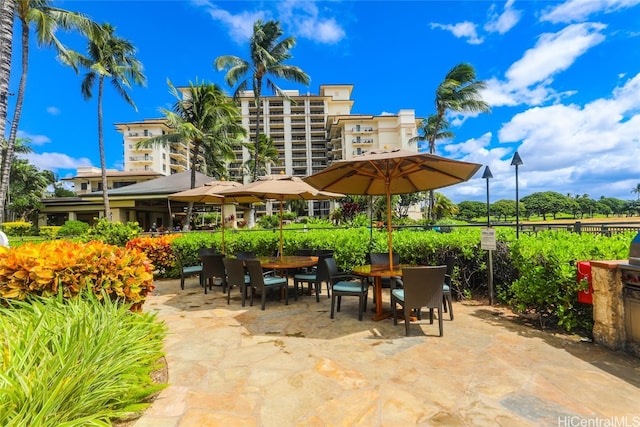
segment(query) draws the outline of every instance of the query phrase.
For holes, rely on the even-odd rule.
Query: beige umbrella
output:
[[[283,226],[282,222],[283,204],[284,200],[326,200],[344,197],[343,194],[321,191],[306,183],[300,178],[288,175],[281,174],[275,175],[260,176],[258,180],[237,188],[230,188],[219,192],[222,196],[234,198],[240,198],[249,196],[264,199],[278,200],[280,203],[280,241],[279,246],[281,258],[283,255]]]
[[[480,164],[458,161],[424,153],[419,153],[396,149],[386,149],[366,152],[351,159],[340,160],[335,162],[325,169],[304,179],[308,183],[321,190],[328,191],[339,191],[344,194],[367,195],[386,195],[389,265],[393,269],[392,233],[390,199],[392,194],[404,194],[431,190],[448,186],[469,180],[481,166]]]
[[[237,197],[228,197],[217,193],[226,190],[241,187],[241,183],[233,181],[211,181],[202,186],[172,194],[168,196],[169,200],[198,203],[210,203],[221,204],[222,227],[221,230],[221,243],[222,253],[225,254],[225,243],[224,236],[225,232],[224,219],[224,204],[236,202],[239,203],[254,203],[262,201],[258,198],[249,196]]]

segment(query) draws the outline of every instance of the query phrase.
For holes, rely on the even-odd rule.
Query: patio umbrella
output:
[[[172,194],[168,196],[169,200],[198,203],[210,203],[221,204],[222,227],[221,230],[221,243],[222,253],[225,254],[225,243],[224,236],[225,232],[224,219],[224,204],[236,202],[239,203],[253,203],[261,201],[259,198],[250,196],[236,197],[229,197],[218,194],[218,192],[234,188],[241,187],[241,183],[233,181],[211,181],[202,186]]]
[[[272,175],[260,176],[257,181],[252,182],[241,187],[227,189],[219,192],[223,196],[235,198],[248,196],[257,197],[266,200],[278,200],[280,203],[280,233],[279,252],[281,258],[283,255],[283,225],[282,221],[283,203],[286,200],[326,200],[344,197],[343,194],[321,191],[306,183],[300,178],[288,175],[280,174],[274,174]]]
[[[390,203],[391,195],[426,191],[444,187],[469,180],[481,166],[480,164],[458,161],[424,153],[419,153],[396,149],[384,149],[366,152],[351,159],[340,160],[335,162],[325,169],[304,179],[308,183],[321,190],[328,191],[339,191],[345,194],[386,196],[389,263],[392,270],[393,266],[392,232]]]

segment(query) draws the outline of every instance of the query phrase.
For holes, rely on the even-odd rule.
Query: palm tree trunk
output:
[[[107,221],[111,221],[110,205],[108,195],[108,189],[107,170],[105,154],[103,131],[103,120],[102,105],[104,82],[104,75],[101,74],[99,78],[98,93],[98,129],[99,151],[101,167],[103,200],[104,206],[104,216]]]
[[[15,109],[8,140],[5,158],[8,159],[2,165],[0,189],[0,223],[4,222],[4,216],[6,200],[8,191],[11,166],[13,156],[19,121],[21,116],[26,84],[28,69],[29,41],[29,26],[27,22],[21,22],[21,47],[22,53],[21,64],[22,68],[16,101]]]
[[[4,139],[6,127],[6,121],[8,106],[9,86],[9,82],[11,67],[13,31],[14,9],[14,4],[13,0],[1,0],[0,9],[0,139]]]
[[[256,132],[254,144],[255,145],[254,156],[254,174],[253,181],[257,181],[259,173],[258,174],[259,162],[259,137],[261,132],[260,125],[262,113],[261,104],[261,98],[259,94],[256,98],[257,110],[257,117]]]

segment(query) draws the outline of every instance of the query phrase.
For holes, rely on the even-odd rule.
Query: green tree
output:
[[[508,217],[515,216],[516,206],[516,200],[502,199],[497,201],[490,205],[490,213],[499,219],[503,218],[506,222]]]
[[[635,188],[632,189],[631,192],[636,194],[638,202],[639,200],[640,202],[640,183],[638,183]]]
[[[247,149],[252,157],[244,163],[244,167],[250,176],[258,176],[266,174],[270,165],[279,165],[278,151],[274,144],[273,139],[264,134],[260,134],[256,144],[247,143],[243,144]],[[253,169],[257,166],[258,168],[257,175]]]
[[[457,217],[468,221],[473,219],[482,217],[486,215],[486,203],[481,202],[477,201],[462,201],[457,205],[458,209]]]
[[[165,116],[168,125],[174,132],[156,136],[140,141],[135,145],[139,148],[155,145],[169,146],[180,143],[186,143],[190,149],[191,171],[191,179],[190,188],[195,188],[197,170],[214,177],[224,173],[224,168],[207,172],[204,153],[208,153],[222,164],[227,161],[236,158],[232,148],[239,138],[245,135],[245,131],[241,124],[241,116],[238,107],[229,99],[220,86],[203,82],[196,81],[194,85],[191,81],[183,94],[168,80],[170,91],[176,99],[172,111],[164,109],[161,110]],[[189,203],[186,220],[186,224],[190,224],[193,203]]]
[[[486,87],[485,82],[476,79],[475,69],[470,64],[462,63],[455,66],[446,74],[445,79],[437,86],[435,97],[435,106],[436,112],[431,124],[427,123],[429,149],[431,154],[435,154],[436,150],[436,141],[441,134],[441,130],[447,128],[446,112],[451,111],[462,113],[482,113],[490,111],[490,107],[481,97],[481,90]],[[434,190],[429,192],[429,204],[431,211],[431,216],[434,217],[434,213],[432,208],[434,205]]]
[[[14,159],[10,174],[11,184],[9,188],[9,197],[8,210],[14,213],[17,218],[23,221],[28,221],[37,222],[37,218],[34,218],[34,214],[38,212],[43,206],[41,201],[48,186],[53,184],[53,174],[49,171],[41,171],[35,166],[31,164],[25,159]]]
[[[568,197],[557,192],[549,191],[544,192],[538,192],[521,198],[521,202],[525,204],[525,210],[532,213],[536,213],[542,216],[545,221],[547,215],[551,214],[555,217],[559,212],[566,212],[570,210],[570,205],[568,202],[569,198]]]
[[[4,91],[4,78],[8,81],[9,75],[5,72],[10,72],[11,50],[9,39],[13,39],[12,26],[9,21],[17,17],[21,25],[21,75],[19,81],[13,118],[11,123],[7,146],[8,157],[12,158],[16,141],[18,127],[22,112],[28,72],[30,37],[30,29],[33,22],[36,35],[36,41],[39,46],[54,47],[61,58],[69,58],[70,52],[56,37],[56,29],[77,30],[86,35],[97,34],[100,29],[88,18],[82,14],[52,7],[50,0],[5,0],[0,8],[2,15],[0,19],[0,57],[0,76],[0,104],[7,102],[8,91]],[[9,184],[11,162],[4,164],[0,174],[0,223],[4,222],[4,210]],[[0,119],[3,131],[6,112],[0,108]],[[12,12],[7,11],[11,6],[15,7]],[[0,137],[5,137],[3,132]]]
[[[395,204],[396,212],[396,216],[400,218],[404,218],[408,217],[408,211],[411,206],[421,203],[425,200],[425,193],[420,192],[413,193],[403,194],[399,196],[397,204]]]
[[[114,27],[107,23],[101,25],[102,32],[89,38],[87,48],[87,56],[76,55],[70,63],[77,62],[89,70],[82,79],[81,90],[83,97],[87,100],[92,98],[94,85],[97,79],[98,89],[97,108],[98,140],[102,179],[102,187],[104,207],[104,216],[107,221],[111,220],[108,192],[107,170],[104,145],[103,118],[102,106],[103,102],[104,82],[105,78],[110,79],[111,85],[122,98],[137,111],[137,107],[127,91],[134,84],[142,86],[146,85],[146,78],[142,71],[142,65],[135,57],[135,46],[127,40],[116,36]]]
[[[458,207],[449,199],[442,193],[436,192],[435,195],[435,202],[433,206],[433,210],[434,218],[438,220],[449,217],[455,216],[458,212]]]
[[[599,200],[600,203],[605,205],[609,207],[612,213],[618,216],[620,216],[624,213],[624,209],[626,202],[623,200],[615,198],[609,198],[602,196]]]
[[[270,20],[266,22],[259,20],[254,23],[252,36],[250,40],[249,50],[250,60],[231,55],[218,56],[213,63],[217,71],[226,70],[225,81],[231,88],[237,84],[234,95],[234,99],[238,99],[243,92],[249,89],[250,83],[253,91],[254,101],[257,111],[257,120],[254,143],[258,144],[261,131],[262,117],[262,103],[263,81],[272,92],[289,100],[288,95],[282,91],[273,78],[279,78],[306,85],[310,84],[310,78],[303,70],[295,66],[285,64],[292,56],[290,51],[295,45],[296,41],[295,37],[280,38],[283,34],[279,21]],[[257,164],[258,158],[254,158],[253,181],[257,179],[259,168]]]

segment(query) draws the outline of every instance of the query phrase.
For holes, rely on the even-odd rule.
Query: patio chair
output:
[[[369,260],[371,265],[389,265],[389,252],[373,252],[369,254]],[[388,288],[395,287],[397,282],[398,276],[392,277],[381,277],[382,288]],[[393,255],[393,264],[397,266],[400,262],[399,254],[394,252]],[[372,280],[370,280],[370,284],[372,284]]]
[[[363,314],[366,309],[368,293],[368,284],[366,280],[362,280],[351,274],[339,271],[337,267],[334,257],[328,257],[324,259],[327,270],[327,276],[331,285],[331,307],[330,318],[334,319],[334,310],[337,298],[337,312],[340,312],[341,300],[342,296],[357,296],[359,299],[358,319],[362,322]]]
[[[246,259],[244,262],[249,274],[251,293],[259,292],[261,295],[261,309],[265,311],[266,295],[267,291],[274,289],[282,289],[285,295],[285,305],[288,305],[288,280],[286,277],[270,276],[264,276],[262,266],[259,260]],[[252,305],[253,299],[252,296],[250,305]]]
[[[393,313],[394,325],[397,325],[397,305],[402,306],[404,313],[405,328],[406,336],[410,336],[410,323],[412,310],[416,310],[418,319],[422,319],[421,312],[422,307],[430,308],[430,324],[433,324],[433,320],[434,310],[438,309],[439,336],[443,336],[443,290],[442,283],[444,282],[446,270],[446,265],[436,266],[410,267],[403,268],[403,278],[402,276],[403,288],[391,289],[391,304]]]
[[[184,290],[185,279],[192,276],[197,275],[201,276],[202,273],[202,264],[192,265],[186,265],[179,251],[173,249],[173,253],[176,259],[176,263],[179,271],[180,277],[180,285],[182,290]],[[202,277],[199,281],[202,286]]]
[[[312,269],[308,272],[302,272],[294,275],[294,292],[298,293],[298,287],[304,289],[304,284],[308,284],[309,293],[311,293],[312,284],[314,285],[316,297],[316,301],[319,302],[319,296],[321,292],[323,282],[326,283],[327,293],[329,299],[331,295],[329,282],[326,265],[323,260],[334,255],[330,254],[323,254],[318,256],[317,268]]]
[[[224,257],[223,262],[227,278],[227,304],[230,305],[231,291],[234,287],[238,287],[241,293],[243,308],[245,305],[247,295],[247,291],[250,280],[249,276],[245,274],[245,269],[244,260],[237,258],[232,258]],[[250,296],[252,305],[253,302],[253,292]]]
[[[224,255],[218,253],[214,250],[209,248],[201,248],[198,252],[202,267],[201,279],[205,294],[207,294],[207,286],[211,291],[215,279],[218,279],[223,289],[223,293],[226,292],[227,284],[226,273],[223,261]]]
[[[447,256],[445,259],[445,264],[447,268],[443,285],[443,310],[445,313],[449,313],[450,320],[453,320],[454,318],[452,307],[452,297],[451,284],[453,272],[457,258],[458,257],[452,256]]]

